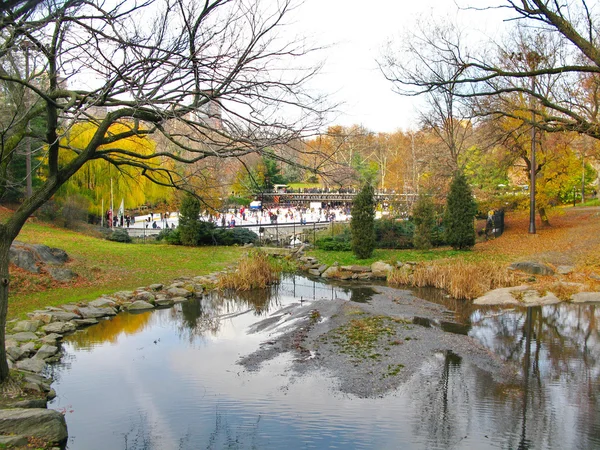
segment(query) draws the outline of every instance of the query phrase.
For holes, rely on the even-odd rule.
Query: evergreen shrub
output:
[[[466,180],[465,176],[461,173],[457,172],[452,181],[447,199],[447,204],[444,219],[445,236],[447,243],[455,249],[461,250],[468,249],[475,245],[475,232],[474,219],[477,213],[477,206],[473,198],[471,190]]]

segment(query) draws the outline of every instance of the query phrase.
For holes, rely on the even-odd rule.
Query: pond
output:
[[[469,364],[453,353],[442,349],[421,365],[418,372],[393,392],[380,398],[359,398],[336,391],[335,382],[326,372],[297,376],[290,370],[290,355],[279,356],[254,373],[245,370],[235,362],[258,348],[269,336],[267,332],[247,333],[250,325],[291,304],[339,297],[348,301],[369,302],[375,291],[367,286],[333,285],[294,275],[269,290],[228,297],[214,295],[166,309],[134,314],[123,313],[65,339],[63,361],[52,368],[57,397],[48,406],[65,413],[69,431],[68,449],[255,449],[356,448],[389,449],[505,448],[536,449],[600,449],[600,308],[596,305],[560,305],[523,309],[479,309],[448,299],[436,291],[414,291],[418,295],[453,310],[457,327],[442,323],[414,324],[439,327],[447,332],[467,334],[506,360],[517,364],[521,372],[517,382],[508,385],[495,382],[491,375]]]

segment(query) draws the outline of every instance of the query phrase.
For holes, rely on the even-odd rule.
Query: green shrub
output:
[[[391,219],[382,219],[375,222],[376,248],[403,249],[412,248],[412,241],[414,230],[414,224],[410,221],[399,221]]]
[[[198,240],[200,224],[199,223],[200,203],[198,199],[190,194],[187,194],[184,198],[181,205],[179,219],[179,224],[180,240],[183,245],[192,246],[196,246],[200,243]]]
[[[132,240],[128,233],[126,229],[120,228],[116,228],[107,237],[108,240],[117,242],[128,243],[132,242]]]
[[[450,187],[450,191],[447,198],[447,205],[444,219],[445,233],[445,237],[449,245],[456,249],[461,250],[471,248],[475,243],[475,235],[474,218],[477,212],[477,206],[473,198],[470,187],[467,183],[465,176],[461,173],[457,172],[454,177]]]
[[[375,234],[374,230],[375,214],[374,187],[370,184],[365,182],[365,184],[355,199],[352,208],[351,228],[352,236],[351,246],[355,256],[359,259],[364,259],[371,256],[375,247]]]
[[[433,231],[435,224],[435,212],[433,200],[428,195],[420,194],[413,209],[413,219],[415,227],[413,238],[413,244],[416,249],[423,250],[427,250],[431,248],[433,244]]]

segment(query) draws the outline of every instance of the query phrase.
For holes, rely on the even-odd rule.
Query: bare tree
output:
[[[464,9],[498,10],[508,14],[506,38],[500,42],[489,41],[487,46],[470,49],[463,35],[457,32],[453,35],[434,33],[414,37],[424,51],[406,60],[401,60],[399,55],[389,51],[380,64],[385,76],[392,81],[399,92],[406,95],[416,95],[433,92],[442,92],[459,87],[454,93],[461,98],[470,100],[479,114],[500,114],[520,118],[544,131],[574,131],[600,139],[600,129],[596,87],[600,71],[600,46],[598,38],[598,17],[587,0],[572,0],[561,2],[550,0],[498,0],[486,2],[495,6],[464,6]],[[536,100],[530,103],[514,103],[515,96],[525,96]],[[442,76],[436,69],[440,64],[448,69]],[[536,115],[531,119],[531,110],[536,108]]]
[[[210,157],[234,158],[277,146],[284,146],[318,130],[325,108],[323,98],[311,94],[304,86],[319,71],[312,63],[302,67],[304,57],[314,50],[303,41],[284,36],[285,19],[294,8],[291,0],[262,3],[256,0],[120,0],[116,2],[68,0],[2,2],[0,21],[0,57],[28,42],[43,59],[43,81],[35,82],[6,71],[0,72],[0,81],[8,86],[20,86],[27,90],[33,105],[41,105],[44,116],[44,151],[45,181],[0,227],[0,382],[8,377],[4,338],[9,289],[9,247],[28,217],[47,201],[63,184],[89,161],[103,159],[118,169],[125,166],[136,168],[139,174],[156,183],[193,191],[193,177],[185,176],[161,162],[169,160],[182,164],[192,164]],[[160,135],[171,145],[158,146],[151,154],[138,152],[123,144],[129,138]],[[20,135],[29,118],[14,121],[4,132],[7,137]],[[92,132],[83,146],[74,142],[83,121]],[[13,149],[4,146],[0,150],[4,159]]]

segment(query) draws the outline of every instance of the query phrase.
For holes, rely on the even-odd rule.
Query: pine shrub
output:
[[[199,221],[200,203],[198,199],[190,194],[189,194],[184,197],[180,208],[179,223],[178,227],[180,240],[182,245],[193,246],[199,245],[199,234],[201,226]]]
[[[371,256],[375,247],[375,233],[374,229],[375,213],[374,188],[367,182],[356,197],[352,209],[351,227],[352,237],[352,249],[355,255],[359,259],[365,259]]]
[[[415,227],[413,238],[413,244],[416,249],[423,250],[428,250],[432,247],[434,239],[433,235],[435,224],[435,214],[433,201],[430,196],[420,194],[413,209],[413,219]]]
[[[444,223],[446,242],[455,249],[462,250],[471,248],[475,243],[475,233],[474,218],[477,212],[477,208],[470,188],[463,173],[457,172],[453,179],[447,199],[447,204],[444,219]]]

